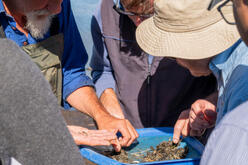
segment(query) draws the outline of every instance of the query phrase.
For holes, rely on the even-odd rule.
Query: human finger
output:
[[[211,127],[210,126],[209,122],[205,120],[203,120],[200,118],[195,117],[197,118],[194,120],[195,121],[191,123],[191,129],[197,130],[201,130],[207,128]]]
[[[127,144],[127,146],[130,146],[133,142],[138,136],[136,135],[138,134],[137,131],[136,131],[128,120],[126,120],[128,131],[129,129],[130,135],[131,135],[129,140]]]
[[[190,110],[189,115],[189,121],[190,127],[192,127],[192,123],[195,121],[196,117],[196,115],[194,111],[192,110]]]
[[[106,139],[116,139],[117,137],[115,133],[110,131],[104,130],[90,130],[89,129],[88,134],[92,136],[99,137]]]
[[[174,127],[173,138],[173,143],[176,143],[177,145],[178,141],[179,143],[180,137],[182,133],[183,127],[184,129],[185,122],[188,118],[189,111],[185,111],[181,112],[181,113]]]
[[[116,152],[120,152],[121,150],[121,145],[118,140],[118,139],[114,140],[111,140],[110,143],[111,143],[113,147]]]
[[[111,141],[109,140],[102,139],[99,137],[93,137],[89,136],[88,138],[87,136],[87,143],[89,144],[85,144],[83,145],[96,146],[110,146],[111,145]],[[84,141],[86,141],[85,139]]]
[[[123,125],[121,126],[123,127],[119,128],[119,131],[122,135],[121,139],[120,137],[119,139],[121,146],[127,146],[128,143],[131,137],[131,135],[126,125],[127,124]]]
[[[202,100],[198,100],[196,101],[192,104],[191,109],[197,116],[200,111],[201,113],[204,108],[204,103],[203,105]]]
[[[77,145],[87,145],[91,146],[104,145],[109,146],[110,144],[109,140],[106,140],[99,136],[93,136],[89,134],[85,131],[83,133],[83,131],[79,133],[80,132],[74,132],[72,131],[70,132],[74,140]]]
[[[67,127],[71,133],[72,132],[79,133],[83,131],[88,131],[88,129],[80,126],[70,125],[67,126]]]
[[[139,135],[135,128],[134,128],[130,122],[129,120],[128,122],[129,124],[133,130],[133,131],[137,140],[138,136],[139,138]]]
[[[208,121],[210,125],[214,125],[216,121],[217,115],[217,114],[216,110],[210,109],[206,109],[204,112],[204,118]]]
[[[183,120],[178,120],[175,125],[174,127],[173,138],[173,143],[177,143],[176,144],[179,142],[180,138],[184,125],[185,121]]]
[[[192,104],[190,112],[190,125],[191,129],[198,130],[200,130],[204,128],[208,128],[210,126],[208,122],[205,118],[204,115],[204,111],[207,106],[208,108],[209,103],[208,101],[202,100],[198,100],[193,104]]]
[[[186,119],[181,133],[183,137],[189,136],[190,132],[189,119]]]
[[[191,129],[190,132],[190,136],[199,136],[203,135],[206,129],[199,130],[195,130]]]
[[[191,124],[191,128],[193,129],[200,130],[213,127],[215,123],[217,115],[217,111],[216,113],[215,109],[205,109],[201,112],[199,112],[197,116]],[[203,120],[202,118],[203,115]]]
[[[203,112],[202,112],[204,107],[201,104],[202,101],[200,100],[198,100],[192,104],[189,115],[189,124],[191,128],[195,129],[199,129],[198,127],[201,127],[201,120],[205,119],[204,118]],[[200,123],[200,126],[199,125]]]

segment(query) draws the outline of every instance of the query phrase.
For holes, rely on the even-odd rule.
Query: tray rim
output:
[[[92,150],[86,146],[84,146],[80,148],[80,152],[83,157],[95,163],[100,164],[98,163],[109,165],[129,165],[126,163],[122,163],[120,162],[107,157]],[[173,135],[173,127],[155,127],[151,128],[146,128],[136,129],[140,136],[141,137],[154,136],[152,135],[156,136],[167,135],[165,134]],[[156,164],[167,164],[188,162],[196,162],[200,161],[200,158],[185,158],[187,159],[170,160],[162,161],[158,161],[142,163],[137,163],[141,165]],[[196,138],[192,137],[187,137],[183,140],[186,142],[190,145],[201,155],[202,155],[204,149],[204,145],[199,142]],[[92,160],[93,154],[94,156],[94,160]],[[104,162],[101,161],[105,160],[104,161]]]

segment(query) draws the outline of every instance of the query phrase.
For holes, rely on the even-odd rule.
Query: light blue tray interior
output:
[[[150,146],[156,147],[157,145],[163,141],[167,141],[172,138],[173,134],[173,128],[163,127],[159,127],[161,128],[152,128],[136,129],[139,134],[138,142],[139,142],[137,145],[133,145],[125,149],[128,153],[134,153],[139,152],[146,151],[150,149]],[[175,165],[178,164],[183,165],[181,164],[188,165],[195,165],[199,164],[199,161],[204,148],[204,146],[198,141],[194,138],[188,137],[183,140],[183,141],[187,143],[187,145],[189,148],[189,152],[187,155],[185,159],[176,160],[172,160],[155,162],[143,163],[138,163],[141,164],[171,164]],[[126,163],[121,163],[96,152],[89,148],[85,147],[84,147],[80,149],[81,154],[87,159],[97,164],[106,165],[117,165],[124,164]]]

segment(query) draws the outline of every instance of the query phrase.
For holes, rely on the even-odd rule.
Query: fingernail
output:
[[[179,140],[180,139],[173,138],[173,143],[177,144]]]

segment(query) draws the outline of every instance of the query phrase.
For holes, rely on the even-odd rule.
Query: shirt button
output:
[[[27,43],[29,42],[25,41],[23,42],[23,46],[25,46],[29,44]]]
[[[16,28],[16,27],[12,27],[12,28],[15,32]]]

